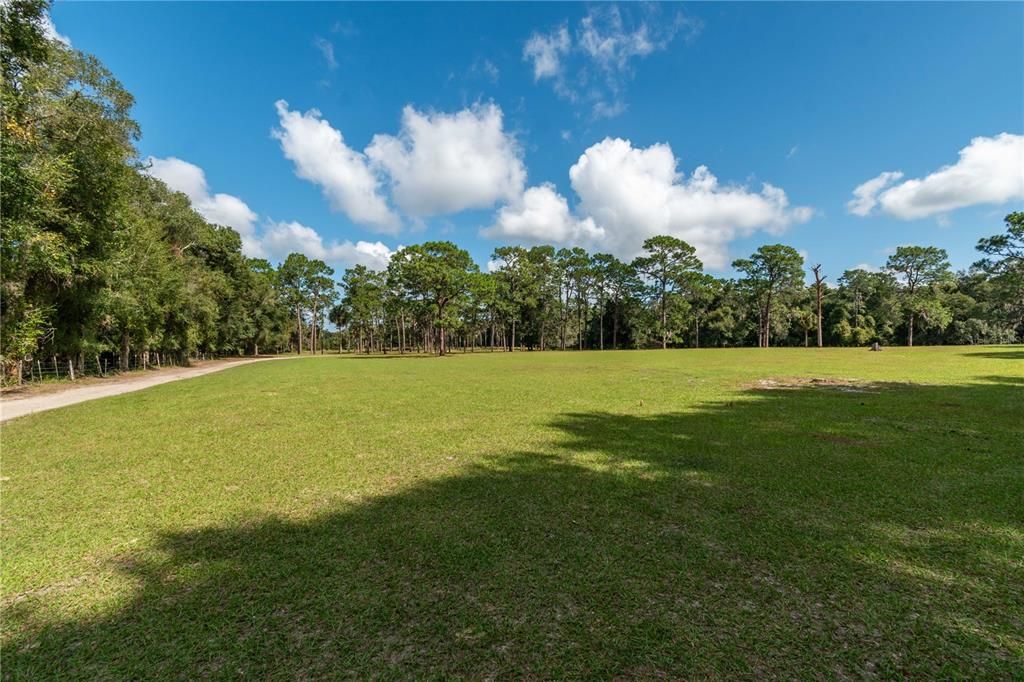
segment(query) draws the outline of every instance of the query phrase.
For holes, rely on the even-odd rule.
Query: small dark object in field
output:
[[[881,345],[877,342],[874,342],[869,350],[874,351],[881,351],[882,349]]]

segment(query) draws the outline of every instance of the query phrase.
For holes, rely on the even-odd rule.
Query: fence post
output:
[[[58,364],[56,355],[54,355],[53,358],[55,369],[56,378],[58,379],[60,378],[59,373],[59,366]]]
[[[42,381],[43,377],[41,366],[41,362],[37,359],[36,364],[37,362],[37,367],[40,378],[39,380]]]
[[[68,363],[69,371],[69,375],[72,381],[75,381],[75,378],[74,371],[72,362],[69,358]]]

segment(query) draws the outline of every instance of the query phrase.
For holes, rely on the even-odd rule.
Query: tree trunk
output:
[[[618,329],[619,325],[620,307],[619,301],[616,303],[613,315],[613,341],[612,339],[613,350],[618,350],[617,337]]]
[[[821,293],[819,288],[817,296],[817,347],[823,347],[823,333],[822,324],[823,320],[822,311],[822,300]]]
[[[310,345],[311,353],[315,355],[317,348],[316,342],[317,322],[317,312],[316,299],[314,298],[312,307],[311,330],[311,343]]]
[[[582,305],[578,305],[578,348],[581,352],[583,349],[584,327],[584,318],[585,318]]]
[[[908,346],[911,347],[913,346],[913,337],[915,316],[912,310],[909,317],[908,334]]]
[[[662,282],[661,293],[661,315],[662,337],[662,350],[667,349],[667,318],[666,295],[665,285]]]
[[[301,306],[296,306],[297,334],[298,354],[301,355],[302,353],[302,333],[301,310]]]
[[[561,314],[560,342],[560,349],[564,351],[566,348],[566,317],[564,305]]]
[[[443,323],[444,304],[438,302],[437,306],[438,308],[438,345],[439,355],[442,356],[446,354],[446,340],[445,331]]]
[[[819,348],[823,346],[823,333],[822,324],[823,320],[822,309],[822,284],[826,278],[821,276],[820,270],[822,265],[818,264],[812,268],[815,278],[817,313],[817,344]]]
[[[510,352],[514,352],[516,344],[516,320],[513,316],[511,323],[511,342],[509,348]]]
[[[129,357],[130,347],[130,342],[128,332],[122,332],[121,353],[119,359],[119,364],[122,371],[128,371],[130,359]]]

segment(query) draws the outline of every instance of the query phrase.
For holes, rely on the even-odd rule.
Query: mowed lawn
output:
[[[8,679],[383,678],[699,678],[1024,677],[1024,349],[994,348],[780,349],[456,354],[446,358],[328,356],[264,363],[15,420],[2,428],[3,676]]]

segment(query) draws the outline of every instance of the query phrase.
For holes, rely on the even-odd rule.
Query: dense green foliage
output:
[[[113,355],[126,367],[131,355],[156,351],[185,358],[198,351],[221,353],[253,352],[261,345],[282,349],[288,342],[283,334],[286,310],[279,305],[277,275],[267,262],[243,257],[239,235],[229,228],[209,224],[194,211],[184,195],[174,193],[142,171],[134,145],[140,131],[129,116],[133,99],[95,59],[43,37],[40,24],[45,2],[16,0],[0,6],[3,78],[2,211],[0,342],[6,372],[17,372],[22,358],[36,354],[68,357],[80,364],[102,353]]]
[[[491,273],[479,273],[463,251],[454,270],[437,258],[422,262],[463,282],[444,303],[443,315],[424,287],[408,287],[404,272],[412,255],[438,248],[438,242],[410,248],[394,256],[386,273],[374,273],[361,266],[347,272],[341,281],[342,299],[330,316],[344,336],[341,343],[360,350],[437,349],[437,330],[447,329],[464,349],[479,346],[540,349],[590,349],[687,346],[809,345],[819,328],[816,284],[807,284],[803,259],[794,248],[779,244],[762,246],[748,258],[733,262],[742,277],[727,280],[705,274],[692,246],[667,235],[644,242],[645,254],[628,264],[609,254],[589,254],[580,248],[502,246],[493,251]],[[951,272],[945,250],[934,247],[899,246],[882,271],[846,270],[832,288],[821,277],[821,331],[822,345],[1015,343],[1024,338],[1024,270],[1021,257],[1024,213],[1012,213],[1006,217],[1007,233],[983,240],[978,248],[991,256],[960,273]]]
[[[819,331],[825,345],[914,343],[1012,343],[1024,336],[1023,213],[1007,215],[1008,232],[978,244],[986,258],[966,272],[951,274],[944,250],[933,247],[900,247],[883,272],[847,271],[823,295],[820,320],[813,290],[805,285],[804,261],[792,246],[768,245],[734,264],[741,279],[720,279],[704,274],[694,247],[668,235],[645,241],[644,254],[630,263],[577,248],[507,246],[494,250],[495,272],[481,273],[465,251],[448,242],[432,242],[402,249],[383,273],[358,266],[342,274],[340,296],[331,266],[295,253],[278,266],[242,255],[240,235],[228,227],[212,225],[194,211],[187,198],[146,174],[134,146],[140,130],[130,116],[132,97],[95,59],[42,36],[43,0],[13,0],[0,6],[3,81],[2,208],[0,215],[0,359],[5,377],[18,376],[25,358],[58,356],[81,367],[91,358],[127,367],[133,356],[144,364],[153,352],[185,361],[198,352],[217,354],[317,350],[329,345],[371,351],[477,347],[588,349],[688,346],[799,345]],[[328,319],[339,331],[326,330]]]
[[[1024,679],[1024,420],[1024,352],[1015,347],[858,349],[725,349],[588,353],[459,353],[450,357],[329,355],[265,362],[3,423],[3,674],[6,679],[683,679]]]

